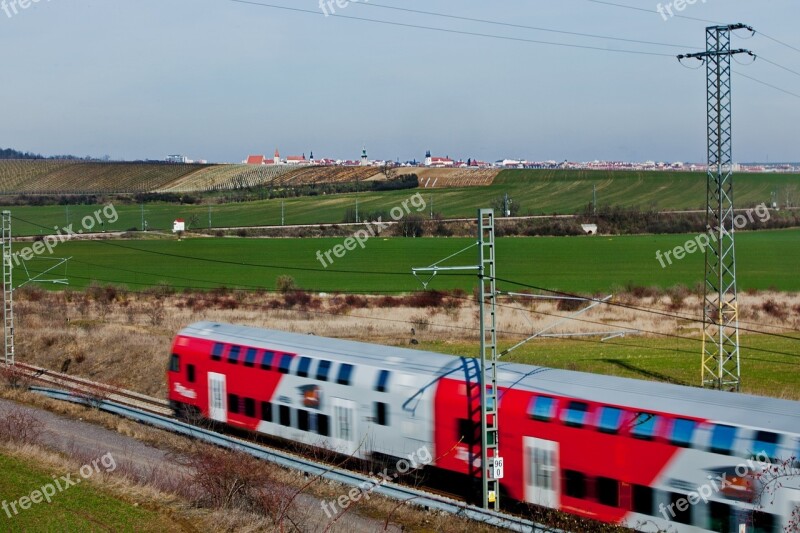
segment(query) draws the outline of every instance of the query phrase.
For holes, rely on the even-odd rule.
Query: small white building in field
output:
[[[183,219],[176,219],[173,224],[173,233],[177,233],[186,231],[185,230],[185,220]]]

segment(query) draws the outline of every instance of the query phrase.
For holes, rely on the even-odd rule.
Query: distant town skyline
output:
[[[794,26],[800,15],[800,4],[791,0],[773,0],[768,6],[742,0],[685,4],[685,9],[659,14],[655,3],[645,9],[620,0],[622,7],[584,0],[487,2],[431,0],[356,2],[323,14],[317,0],[276,0],[265,5],[218,0],[191,0],[106,4],[79,2],[39,2],[10,14],[0,11],[0,44],[4,50],[5,83],[0,85],[5,114],[0,125],[0,145],[43,154],[106,155],[115,160],[162,160],[171,153],[214,162],[239,162],[252,153],[269,155],[277,144],[289,153],[356,159],[364,142],[374,160],[419,160],[427,148],[442,156],[492,161],[506,157],[540,160],[705,162],[705,72],[682,67],[675,55],[703,49],[705,21],[744,22],[767,35],[736,35],[733,46],[751,49],[760,57],[751,65],[733,63],[734,159],[738,161],[800,161],[800,36]]]

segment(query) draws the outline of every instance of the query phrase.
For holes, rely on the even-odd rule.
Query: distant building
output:
[[[167,162],[172,163],[188,163],[190,162],[188,157],[183,155],[168,155],[166,159]]]
[[[245,163],[249,165],[261,165],[266,164],[266,160],[265,156],[261,155],[251,155],[246,159]]]
[[[360,166],[367,166],[369,165],[369,161],[366,148],[362,146],[362,152],[361,157]]]
[[[185,230],[185,220],[183,219],[176,219],[173,224],[173,233],[177,233],[186,231]]]
[[[448,157],[440,157],[432,156],[430,150],[427,150],[425,158],[425,166],[430,167],[444,168],[451,167],[455,167],[455,162]]]

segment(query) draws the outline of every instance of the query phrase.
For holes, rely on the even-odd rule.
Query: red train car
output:
[[[642,530],[688,532],[711,531],[738,533],[743,523],[748,533],[776,533],[789,526],[792,514],[800,508],[800,479],[790,479],[756,504],[751,502],[760,489],[757,478],[765,464],[796,460],[800,453],[800,403],[788,401],[503,362],[498,369],[499,449],[506,462],[501,488],[510,498]],[[424,449],[436,460],[432,467],[468,484],[480,462],[479,419],[469,409],[468,395],[475,389],[476,359],[262,329],[203,322],[186,327],[175,338],[168,373],[169,399],[176,412],[193,412],[220,423],[358,457],[407,458]]]

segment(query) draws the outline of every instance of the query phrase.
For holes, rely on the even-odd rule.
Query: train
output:
[[[500,486],[502,497],[644,531],[750,533],[773,533],[796,530],[800,509],[800,476],[784,475],[773,483],[764,471],[800,472],[800,402],[500,361],[497,370],[498,448],[505,464]],[[373,457],[401,460],[425,448],[433,459],[427,467],[451,476],[455,484],[468,486],[480,472],[480,411],[474,408],[475,390],[479,390],[480,362],[473,358],[267,329],[199,321],[180,330],[174,339],[167,372],[169,405],[181,416],[196,415],[211,422],[367,460]]]

